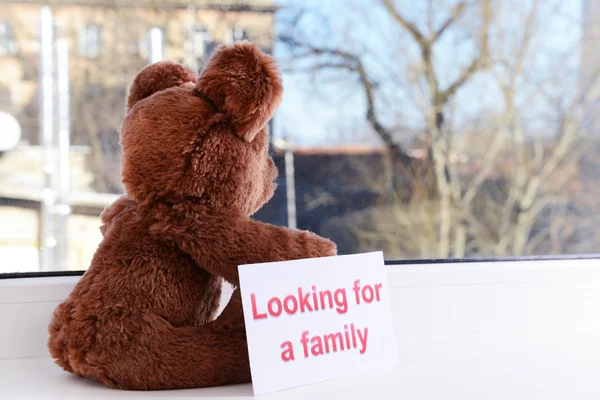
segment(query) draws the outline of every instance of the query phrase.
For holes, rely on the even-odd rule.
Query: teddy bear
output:
[[[249,41],[219,46],[198,75],[186,67],[169,61],[161,61],[142,68],[131,85],[119,134],[122,149],[121,170],[124,194],[101,213],[102,239],[87,270],[66,299],[54,310],[49,327],[48,348],[56,364],[69,372],[115,388],[130,390],[156,390],[194,388],[252,382],[239,285],[238,266],[255,263],[335,256],[338,250],[333,242],[308,231],[290,229],[256,221],[250,217],[274,195],[277,170],[269,154],[269,122],[282,100],[283,84],[275,60]],[[218,317],[223,280],[234,286],[233,295]]]

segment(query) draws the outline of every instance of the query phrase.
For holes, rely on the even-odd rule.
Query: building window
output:
[[[186,51],[185,62],[193,69],[200,69],[215,50],[219,43],[215,41],[207,27],[201,24],[191,24],[186,27],[187,37],[185,45],[185,53]]]
[[[82,56],[86,58],[96,58],[100,55],[102,48],[102,43],[101,39],[102,33],[100,25],[88,24],[83,27],[80,32],[79,51]]]
[[[236,41],[247,40],[249,39],[248,33],[246,29],[238,28],[233,28],[230,32],[231,35],[230,40],[232,43]]]
[[[139,52],[140,56],[147,60],[148,63],[153,63],[162,60],[164,57],[164,52],[166,41],[165,31],[162,28],[154,27],[149,29],[144,37],[139,44]]]
[[[0,55],[13,55],[17,53],[17,45],[13,30],[8,20],[0,20]]]
[[[197,58],[201,59],[207,56],[207,52],[209,45],[212,41],[212,38],[208,30],[205,26],[200,25],[196,25],[191,29],[189,42],[191,47],[190,51],[193,56]]]

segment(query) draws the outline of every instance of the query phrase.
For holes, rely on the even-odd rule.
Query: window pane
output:
[[[100,26],[93,24],[86,24],[81,28],[80,41],[80,53],[82,57],[89,58],[95,58],[99,56],[101,51],[101,45],[102,35]]]
[[[139,71],[150,63],[166,58],[200,71],[218,45],[249,39],[277,58],[284,77],[284,100],[271,124],[271,154],[280,172],[276,194],[253,218],[278,225],[310,230],[336,241],[340,254],[383,250],[387,259],[419,258],[507,257],[531,255],[590,254],[600,253],[600,147],[597,123],[600,63],[600,6],[593,0],[523,2],[519,0],[397,0],[387,1],[349,0],[341,4],[333,0],[273,0],[221,1],[221,6],[199,0],[151,2],[110,1],[100,7],[90,7],[90,0],[47,3],[4,2],[0,14],[0,257],[0,272],[86,269],[101,239],[100,212],[122,194],[119,133],[129,86]]]
[[[5,19],[0,21],[0,56],[7,55],[11,55],[16,53],[17,49],[16,41],[15,39],[13,30],[9,20]]]

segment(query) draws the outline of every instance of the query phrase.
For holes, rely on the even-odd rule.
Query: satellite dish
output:
[[[10,150],[17,146],[21,137],[21,127],[17,119],[12,115],[6,112],[0,111],[0,152],[2,152]]]

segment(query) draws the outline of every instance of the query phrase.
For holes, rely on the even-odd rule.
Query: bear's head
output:
[[[276,167],[268,153],[269,139],[268,123],[281,101],[283,89],[280,75],[273,58],[262,53],[256,45],[248,42],[239,42],[229,46],[219,46],[198,77],[186,67],[167,61],[158,62],[147,67],[138,74],[131,86],[120,134],[122,150],[122,181],[129,197],[140,203],[147,203],[162,199],[173,201],[187,200],[213,207],[234,208],[248,215],[252,214],[271,198],[275,189]]]

